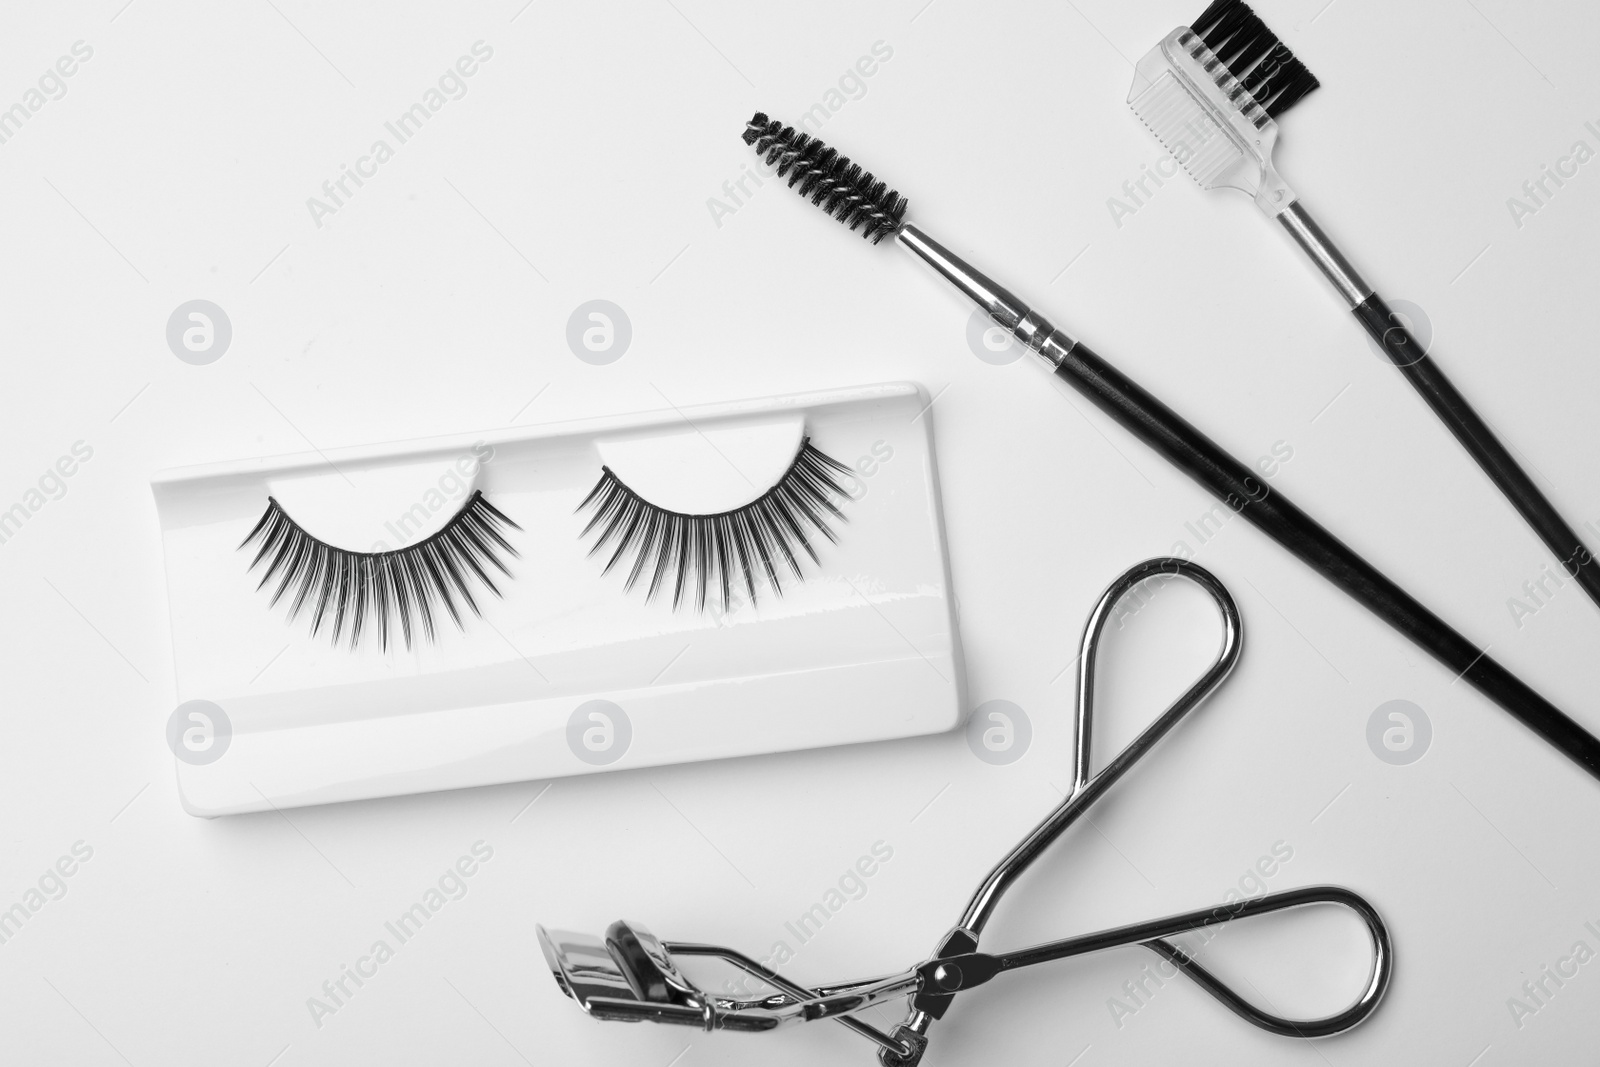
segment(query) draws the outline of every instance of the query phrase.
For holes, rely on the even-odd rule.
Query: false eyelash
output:
[[[336,645],[348,618],[350,647],[355,648],[368,617],[373,615],[382,646],[387,651],[391,622],[398,620],[407,648],[411,648],[413,627],[418,624],[430,642],[435,638],[434,608],[441,604],[460,628],[463,622],[455,600],[457,595],[476,616],[482,614],[469,587],[469,573],[497,596],[501,595],[484,566],[491,565],[509,578],[510,573],[497,554],[519,555],[501,532],[504,527],[520,530],[520,526],[489,503],[480,491],[475,491],[463,506],[442,528],[424,540],[401,549],[374,553],[351,551],[327,544],[302,529],[271,496],[266,510],[239,549],[259,539],[260,546],[248,569],[253,570],[270,555],[271,559],[257,589],[264,587],[276,575],[282,576],[268,606],[275,605],[291,588],[295,589],[288,617],[293,620],[308,603],[312,603],[311,632],[315,635],[332,609],[332,640]]]
[[[673,574],[673,609],[677,609],[693,577],[698,610],[704,610],[708,588],[714,583],[719,588],[722,610],[728,610],[736,567],[753,604],[756,599],[755,576],[758,566],[779,596],[783,592],[777,566],[780,557],[798,581],[803,575],[794,550],[799,547],[815,564],[819,561],[806,528],[811,527],[832,542],[837,541],[827,517],[847,521],[832,499],[849,497],[834,475],[849,474],[849,469],[811,445],[806,437],[790,467],[773,487],[755,500],[736,509],[712,514],[687,514],[664,509],[645,500],[623,483],[609,467],[603,467],[601,478],[577,511],[593,506],[595,511],[580,537],[600,526],[601,534],[590,550],[591,557],[614,540],[615,547],[602,573],[609,573],[629,552],[635,556],[624,588],[631,589],[654,559],[646,600],[654,598],[668,574]]]

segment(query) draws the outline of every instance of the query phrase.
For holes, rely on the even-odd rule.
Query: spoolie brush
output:
[[[758,113],[745,125],[744,140],[778,167],[793,189],[875,244],[888,236],[964,293],[1027,348],[1041,356],[1056,373],[1163,456],[1359,602],[1421,646],[1595,776],[1600,778],[1600,742],[1376,569],[1166,405],[968,263],[953,254],[905,218],[908,201],[897,192],[815,139]],[[1279,65],[1256,81],[1271,88],[1270,104],[1306,91],[1306,76],[1287,64],[1273,42],[1262,41],[1252,22],[1236,30],[1253,36],[1240,46],[1240,54],[1257,54],[1256,66],[1277,54]],[[1265,109],[1252,102],[1250,111],[1268,121]]]
[[[1260,211],[1279,221],[1345,300],[1360,323],[1561,562],[1566,572],[1600,604],[1600,562],[1549,502],[1484,419],[1478,415],[1419,342],[1313,220],[1294,191],[1277,173],[1272,158],[1278,134],[1277,118],[1320,85],[1317,79],[1241,0],[1214,0],[1189,27],[1177,27],[1139,62],[1128,102],[1134,112],[1202,188],[1233,188],[1252,195]]]
[[[863,237],[875,244],[899,229],[909,201],[820,141],[757,113],[747,126],[742,138],[793,188],[853,231],[861,228]]]
[[[882,181],[816,139],[757,112],[747,124],[742,137],[797,192],[874,245],[890,234],[904,247],[969,296],[1001,326],[1014,334],[1022,343],[1058,368],[1076,342],[1029,309],[1024,303],[954,255],[905,218],[909,201]]]

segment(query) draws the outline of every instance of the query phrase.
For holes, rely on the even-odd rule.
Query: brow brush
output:
[[[820,141],[757,112],[747,124],[742,137],[797,192],[874,245],[888,237],[957,288],[1061,377],[1149,446],[1322,575],[1432,655],[1590,773],[1600,779],[1600,742],[1285,498],[1265,485],[1244,465],[1150,393],[903,217],[909,201]]]
[[[1241,0],[1214,0],[1191,26],[1176,28],[1139,62],[1128,102],[1133,111],[1203,189],[1230,188],[1248,193],[1265,216],[1278,221],[1348,304],[1357,320],[1560,561],[1566,573],[1600,604],[1600,563],[1415,337],[1319,227],[1296,194],[1278,174],[1272,159],[1278,132],[1276,118],[1320,85],[1317,79]]]

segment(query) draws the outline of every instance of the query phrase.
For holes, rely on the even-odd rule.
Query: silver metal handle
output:
[[[1140,945],[1158,953],[1239,1016],[1272,1033],[1305,1038],[1328,1036],[1351,1028],[1375,1010],[1388,985],[1392,971],[1392,952],[1387,930],[1375,909],[1356,893],[1338,886],[1310,886],[1271,894],[1048,943],[1004,954],[969,953],[933,960],[919,968],[924,985],[952,993],[978,986],[1005,971],[1124,946]],[[1348,908],[1365,924],[1373,962],[1366,982],[1355,1000],[1343,1010],[1319,1018],[1294,1020],[1261,1009],[1233,990],[1167,938],[1244,918],[1321,904]]]
[[[1242,643],[1242,626],[1236,603],[1221,582],[1205,568],[1173,556],[1147,560],[1126,571],[1105,591],[1089,617],[1079,649],[1075,719],[1076,747],[1072,793],[993,869],[971,898],[958,926],[975,934],[981,933],[1003,893],[1038,856],[1162,738],[1175,725],[1219,686],[1237,663]],[[1223,621],[1222,644],[1216,659],[1190,687],[1096,775],[1090,776],[1089,770],[1095,683],[1094,679],[1100,636],[1118,601],[1142,582],[1160,576],[1181,577],[1199,584],[1214,600]]]

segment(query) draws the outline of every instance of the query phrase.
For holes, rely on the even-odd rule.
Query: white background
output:
[[[894,53],[821,131],[913,197],[913,215],[1247,459],[1292,446],[1275,484],[1592,730],[1600,730],[1600,614],[1571,584],[1518,626],[1506,603],[1550,563],[1547,553],[1286,242],[1245,200],[1173,180],[1117,227],[1106,202],[1162,153],[1123,105],[1134,61],[1199,3],[714,4],[704,0],[408,6],[106,0],[10,9],[0,30],[0,105],[10,105],[80,39],[94,55],[0,150],[7,385],[0,397],[0,507],[10,507],[79,439],[94,457],[0,549],[5,742],[0,748],[0,908],[14,903],[78,840],[94,855],[0,950],[1,1060],[77,1064],[677,1064],[871,1062],[869,1046],[834,1025],[750,1037],[592,1023],[555,990],[533,943],[534,922],[597,931],[624,914],[670,938],[721,941],[761,954],[877,840],[894,856],[794,959],[791,974],[813,984],[895,970],[926,954],[992,861],[1051,805],[1068,776],[1071,647],[1096,592],[1127,564],[1187,541],[1209,498],[1030,362],[984,364],[963,338],[968,311],[890,247],[869,248],[771,182],[718,224],[706,203],[751,160],[737,133],[757,108],[794,121],[880,40]],[[1034,723],[1032,749],[1009,767],[980,763],[960,735],[692,766],[208,821],[182,814],[162,733],[174,697],[150,473],[167,466],[898,378],[929,386],[972,703],[1013,700]],[[1590,962],[1519,1028],[1506,1001],[1600,923],[1599,785],[1241,521],[1197,550],[1241,601],[1248,647],[1235,677],[1007,896],[986,942],[997,949],[1214,903],[1278,840],[1295,850],[1269,887],[1339,881],[1371,897],[1394,929],[1397,980],[1371,1023],[1314,1046],[1257,1032],[1181,983],[1116,1025],[1107,1002],[1146,960],[1135,949],[1007,977],[962,998],[936,1030],[928,1064],[1321,1063],[1517,1064],[1589,1056],[1600,1002],[1600,963]],[[1600,120],[1600,10],[1575,2],[1271,0],[1261,12],[1325,84],[1285,118],[1281,170],[1383,293],[1425,307],[1442,362],[1575,523],[1600,522],[1593,315],[1600,163],[1591,162],[1519,229],[1505,202]],[[1197,603],[1174,596],[1119,636],[1105,680],[1108,752],[1210,651]],[[1279,923],[1243,972],[1282,1007],[1330,1008],[1353,989],[1359,959],[1343,925]],[[316,227],[305,203],[480,39],[494,58],[335,215]],[[479,839],[495,850],[469,888],[317,1027],[305,1005]],[[597,296],[626,308],[635,338],[621,361],[599,368],[574,359],[563,338],[569,313]],[[168,314],[194,297],[226,308],[235,339],[216,364],[187,366],[166,348]],[[1367,717],[1391,698],[1425,708],[1435,737],[1419,763],[1392,767],[1367,748]]]

